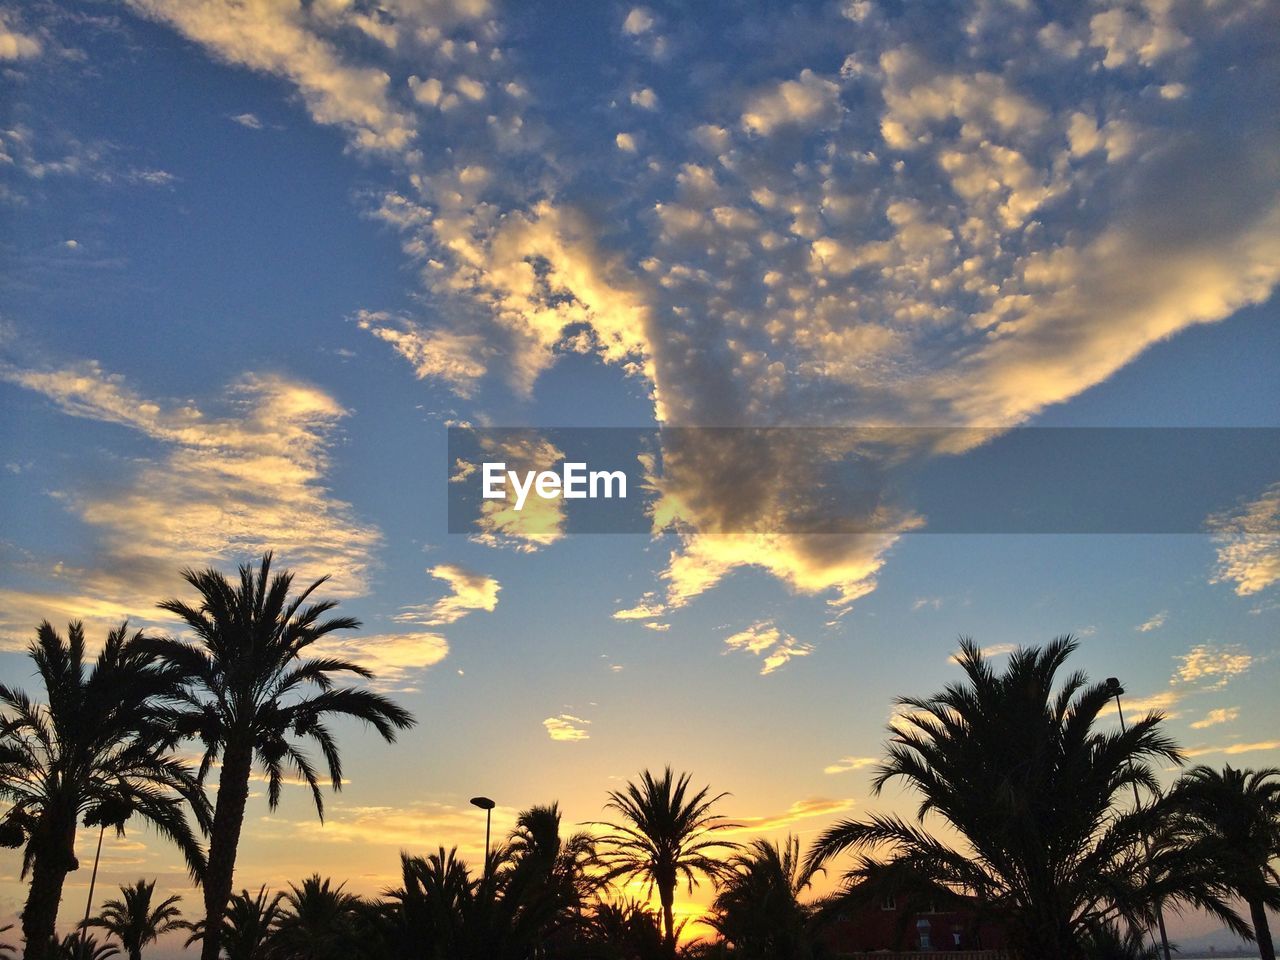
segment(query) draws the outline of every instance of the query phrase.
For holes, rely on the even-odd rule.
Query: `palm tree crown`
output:
[[[256,570],[249,564],[240,566],[238,586],[215,569],[182,571],[184,579],[200,593],[199,606],[173,599],[159,605],[180,618],[193,634],[193,641],[167,639],[153,642],[158,655],[184,672],[189,684],[181,706],[168,717],[176,736],[199,739],[204,749],[200,770],[201,780],[220,757],[221,766],[204,889],[206,908],[203,960],[217,960],[221,917],[230,893],[249,780],[255,758],[267,775],[269,806],[277,807],[287,771],[292,770],[310,787],[318,814],[323,818],[323,798],[313,762],[297,742],[308,739],[318,746],[334,790],[341,789],[343,764],[328,719],[348,716],[368,723],[389,743],[415,722],[409,713],[387,698],[365,688],[334,686],[334,673],[371,679],[371,672],[343,658],[303,658],[308,647],[328,634],[360,626],[350,617],[324,618],[336,601],[307,602],[327,578],[320,578],[291,599],[292,573],[271,573],[272,555],[267,552]]]
[[[1191,769],[1176,783],[1169,799],[1192,860],[1207,864],[1222,890],[1243,899],[1250,908],[1253,929],[1263,960],[1276,960],[1266,910],[1280,910],[1280,870],[1276,869],[1280,853],[1280,769],[1238,770],[1227,765],[1221,772],[1203,765]]]
[[[811,960],[816,947],[815,928],[819,913],[815,906],[800,901],[822,867],[804,862],[798,838],[788,836],[782,845],[758,838],[729,860],[718,882],[718,892],[706,923],[734,948],[734,956],[749,960]]]
[[[122,899],[107,900],[98,917],[88,921],[84,926],[101,928],[119,941],[131,960],[140,960],[143,948],[158,939],[160,935],[184,926],[178,904],[182,899],[178,895],[170,896],[153,907],[152,902],[155,886],[154,880],[149,883],[140,878],[133,886],[121,887]]]
[[[711,811],[715,804],[728,794],[709,795],[709,786],[692,793],[688,772],[676,777],[669,765],[659,777],[646,769],[636,782],[629,782],[624,790],[610,792],[606,807],[620,814],[622,824],[604,823],[612,832],[600,838],[603,851],[601,856],[607,880],[639,880],[658,892],[662,907],[665,940],[669,954],[675,951],[674,891],[682,878],[691,892],[700,875],[714,878],[722,869],[722,862],[712,853],[733,851],[738,845],[714,836],[715,832],[733,826]]]
[[[1148,761],[1180,762],[1174,743],[1160,731],[1162,715],[1150,713],[1123,731],[1094,729],[1100,713],[1109,704],[1109,689],[1077,672],[1058,682],[1059,672],[1078,644],[1064,636],[1039,649],[1018,649],[1002,674],[995,671],[974,642],[962,639],[958,661],[966,682],[952,684],[930,699],[902,698],[896,702],[904,712],[891,727],[892,736],[873,784],[878,793],[890,779],[901,778],[921,796],[917,819],[936,814],[965,839],[964,848],[954,848],[895,815],[838,823],[821,835],[809,857],[818,864],[845,850],[861,852],[887,848],[893,856],[889,865],[865,854],[848,876],[851,881],[904,884],[967,893],[1004,917],[1020,946],[1042,958],[1076,958],[1085,935],[1119,915],[1139,926],[1147,925],[1155,897],[1183,897],[1237,925],[1239,920],[1223,901],[1184,878],[1181,886],[1151,888],[1151,877],[1168,881],[1177,872],[1152,860],[1174,852],[1147,847],[1159,821],[1150,804],[1126,811],[1121,805],[1133,785],[1155,794],[1158,782]]]
[[[11,804],[0,828],[4,846],[25,846],[21,871],[33,877],[23,918],[27,957],[40,956],[52,942],[65,874],[78,868],[74,845],[77,822],[83,814],[87,825],[114,825],[119,832],[134,813],[181,848],[193,877],[201,876],[206,861],[186,818],[184,803],[190,804],[201,824],[207,823],[207,802],[190,770],[167,753],[169,731],[160,716],[160,704],[179,695],[181,671],[156,659],[142,633],[129,634],[125,624],[111,632],[96,659],[89,663],[82,624],[72,622],[65,641],[48,622],[43,622],[28,651],[46,691],[47,705],[36,704],[22,691],[0,684],[0,797]]]

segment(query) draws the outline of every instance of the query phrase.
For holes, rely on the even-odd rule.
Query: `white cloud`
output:
[[[793,658],[809,655],[813,649],[811,645],[799,642],[792,636],[781,631],[770,621],[762,621],[728,637],[724,641],[729,650],[743,651],[762,658],[761,675],[768,675],[783,666]]]
[[[658,97],[651,88],[645,87],[632,91],[629,98],[631,104],[647,111],[653,111],[657,109],[658,105]]]
[[[1190,727],[1194,729],[1203,729],[1235,721],[1241,712],[1237,706],[1229,708],[1219,708],[1211,710],[1200,720],[1190,723]]]
[[[831,775],[865,769],[875,766],[880,762],[877,758],[871,757],[847,756],[825,767],[823,773]]]
[[[263,129],[264,125],[260,119],[254,114],[250,112],[246,112],[237,115],[233,115],[229,118],[237,124],[252,130],[259,130]]]
[[[647,33],[653,28],[655,21],[651,12],[646,7],[634,7],[628,13],[623,23],[622,30],[625,35],[635,36]]]
[[[1183,683],[1198,683],[1205,682],[1204,689],[1221,689],[1233,678],[1248,671],[1255,661],[1252,655],[1237,646],[1216,646],[1212,644],[1199,644],[1183,655],[1177,658],[1180,664],[1176,674],[1177,680]]]
[[[575,742],[590,739],[590,734],[587,728],[591,721],[566,714],[544,719],[543,724],[550,738],[555,741],[568,742]]]
[[[43,52],[43,44],[39,38],[20,29],[12,10],[0,9],[0,61],[17,61],[37,58]]]
[[[492,612],[496,608],[501,587],[496,578],[473,572],[455,564],[438,564],[428,571],[432,577],[446,582],[451,590],[448,595],[430,604],[417,605],[406,608],[393,619],[402,622],[419,623],[426,626],[440,626],[454,623],[474,611]]]
[[[1166,611],[1160,611],[1152,616],[1147,620],[1133,629],[1144,633],[1153,631],[1159,629],[1165,624],[1168,615]]]

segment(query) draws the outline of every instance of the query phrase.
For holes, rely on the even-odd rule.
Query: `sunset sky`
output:
[[[299,789],[270,814],[263,789],[250,806],[235,885],[277,887],[317,871],[374,894],[394,882],[398,853],[455,846],[478,860],[485,831],[470,796],[491,795],[499,834],[523,806],[558,799],[570,823],[601,819],[605,794],[642,769],[670,763],[720,792],[743,833],[812,837],[838,816],[915,806],[893,787],[872,799],[868,786],[896,694],[928,695],[955,678],[956,637],[970,634],[995,656],[1069,632],[1082,639],[1076,667],[1126,684],[1126,712],[1158,707],[1193,761],[1280,766],[1280,475],[1239,491],[1195,529],[1170,535],[956,535],[919,531],[839,536],[522,533],[496,522],[470,536],[447,533],[447,426],[1280,427],[1280,142],[1276,7],[1268,0],[762,4],[491,3],[486,0],[156,0],[0,4],[0,404],[0,680],[38,692],[23,651],[40,620],[84,619],[95,639],[119,621],[172,630],[154,604],[185,592],[180,567],[233,567],[270,548],[302,578],[333,574],[326,591],[365,626],[336,645],[371,668],[420,723],[393,747],[355,726],[343,734],[348,781],[321,827]],[[139,828],[105,843],[99,893],[145,874],[197,903],[175,851]],[[741,493],[700,472],[671,495],[681,519],[694,524]],[[18,856],[0,858],[0,926],[21,908]],[[764,501],[804,501],[803,475],[761,480]],[[61,927],[82,912],[89,869],[69,876]],[[83,831],[77,853],[87,867],[95,838]],[[1206,927],[1175,921],[1174,938]]]

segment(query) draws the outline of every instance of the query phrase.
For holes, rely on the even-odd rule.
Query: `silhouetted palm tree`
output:
[[[1107,923],[1086,933],[1083,939],[1083,956],[1089,960],[1158,960],[1161,952],[1154,942],[1148,940],[1142,929],[1129,926],[1122,929],[1114,923]]]
[[[446,851],[442,846],[437,852],[426,857],[401,856],[402,885],[386,895],[395,909],[399,957],[415,956],[431,960],[459,960],[473,956],[473,941],[477,939],[474,916],[477,881],[473,880],[465,862],[458,858],[456,848]]]
[[[914,877],[940,888],[976,895],[980,906],[1000,913],[1018,945],[1042,960],[1074,960],[1081,955],[1081,938],[1118,915],[1138,928],[1149,924],[1154,901],[1177,897],[1207,909],[1238,929],[1241,922],[1220,897],[1165,861],[1177,851],[1157,843],[1148,857],[1146,838],[1157,834],[1161,815],[1148,804],[1126,812],[1120,806],[1133,784],[1154,794],[1158,787],[1148,760],[1179,762],[1175,744],[1160,731],[1161,715],[1149,714],[1123,731],[1093,729],[1100,712],[1108,705],[1108,689],[1075,672],[1058,685],[1058,673],[1078,644],[1065,636],[1040,649],[1018,649],[1003,674],[996,674],[972,640],[962,640],[959,663],[967,679],[928,699],[902,698],[896,702],[908,711],[891,726],[893,734],[874,782],[876,793],[892,778],[902,778],[922,796],[918,821],[934,813],[966,839],[966,848],[952,847],[896,815],[875,815],[864,821],[845,820],[823,833],[809,855],[815,865],[841,852],[889,848],[896,871],[865,855],[848,876],[851,880],[877,881]]]
[[[343,883],[334,888],[329,879],[322,879],[318,874],[305,879],[300,887],[291,884],[289,892],[285,893],[282,913],[277,922],[273,939],[274,955],[282,960],[347,960],[357,952],[356,923],[361,899],[343,891]]]
[[[46,957],[58,960],[109,960],[119,955],[119,950],[114,944],[108,943],[99,944],[95,937],[80,931],[65,936],[56,946],[52,956],[48,954],[42,955],[42,960]]]
[[[31,873],[31,885],[22,918],[26,958],[42,958],[54,940],[58,908],[66,873],[79,868],[74,849],[77,821],[83,813],[88,824],[108,823],[122,832],[124,823],[134,813],[180,847],[193,877],[204,871],[204,857],[186,819],[183,800],[190,803],[201,822],[207,822],[207,802],[191,772],[163,749],[169,730],[157,718],[158,703],[177,694],[181,673],[148,653],[141,633],[129,635],[125,625],[111,632],[96,660],[87,662],[82,624],[71,623],[66,642],[44,621],[28,651],[46,691],[47,705],[36,704],[22,691],[0,684],[0,797],[12,804],[0,831],[5,846],[25,846],[21,874]]]
[[[622,824],[603,823],[613,831],[599,839],[607,880],[640,880],[659,893],[667,953],[674,956],[676,940],[673,908],[675,888],[683,878],[691,892],[700,875],[713,878],[724,868],[712,851],[731,852],[738,845],[715,838],[714,833],[731,825],[710,811],[727,793],[709,796],[709,786],[690,794],[688,772],[676,777],[668,766],[660,777],[644,770],[636,782],[629,782],[624,790],[610,792],[606,808],[621,814]]]
[[[1263,960],[1276,960],[1266,910],[1280,910],[1280,871],[1276,860],[1280,859],[1280,769],[1236,770],[1228,765],[1221,771],[1205,766],[1194,767],[1175,784],[1169,799],[1187,843],[1187,852],[1192,861],[1208,864],[1221,888],[1245,901],[1249,906],[1253,930]]]
[[[816,922],[820,913],[816,907],[800,900],[821,868],[803,861],[798,838],[789,836],[781,846],[765,839],[756,839],[743,851],[732,857],[718,880],[719,889],[706,922],[733,948],[733,956],[748,960],[813,960],[817,946]]]
[[[274,960],[272,937],[276,926],[282,914],[281,903],[285,894],[277,893],[269,897],[264,884],[255,896],[250,896],[248,890],[243,890],[230,898],[221,923],[221,947],[225,960]],[[186,945],[204,939],[205,919],[190,925],[193,932]]]
[[[239,586],[233,586],[221,572],[184,570],[181,576],[201,594],[198,607],[173,599],[159,605],[180,617],[194,634],[194,641],[153,640],[154,649],[169,663],[183,671],[190,685],[183,708],[169,717],[177,736],[198,738],[205,749],[200,769],[201,781],[220,756],[221,766],[209,846],[209,864],[204,879],[205,921],[201,960],[218,960],[222,919],[231,891],[236,857],[254,759],[260,763],[268,778],[268,803],[277,807],[287,767],[293,770],[310,786],[318,814],[323,818],[323,799],[313,764],[294,739],[309,738],[320,747],[334,790],[341,788],[341,761],[337,744],[325,720],[332,717],[352,717],[370,724],[388,743],[415,722],[409,713],[387,698],[364,688],[334,688],[332,674],[348,673],[368,679],[372,673],[349,661],[332,658],[303,659],[305,648],[330,633],[359,627],[358,621],[345,617],[322,619],[337,603],[329,600],[304,605],[326,578],[319,579],[290,600],[292,573],[271,575],[271,553],[265,554],[257,571],[249,563],[239,568]],[[306,694],[309,685],[320,692]]]
[[[98,917],[88,921],[84,926],[101,928],[119,941],[131,960],[140,960],[143,948],[158,939],[160,935],[184,926],[178,904],[181,900],[181,896],[171,896],[152,907],[155,881],[148,883],[141,878],[131,887],[121,887],[122,899],[106,901]]]
[[[572,936],[573,928],[582,926],[585,905],[600,886],[600,880],[591,872],[596,860],[594,839],[583,831],[564,838],[560,837],[561,815],[557,802],[546,806],[535,806],[520,812],[506,848],[508,864],[501,877],[502,897],[515,940],[535,946],[552,944],[558,940]]]
[[[0,942],[0,960],[8,960],[17,956],[17,948],[7,942]],[[13,929],[13,924],[8,924],[0,928],[0,934],[6,934]]]

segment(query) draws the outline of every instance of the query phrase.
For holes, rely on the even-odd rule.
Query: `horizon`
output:
[[[914,794],[869,789],[898,696],[927,697],[958,679],[957,638],[970,636],[995,660],[1069,633],[1081,640],[1070,667],[1123,682],[1125,719],[1159,709],[1190,764],[1280,767],[1280,476],[1270,475],[1280,420],[1280,134],[1272,120],[1280,76],[1266,3],[977,4],[962,11],[883,2],[697,5],[458,1],[236,5],[229,0],[0,3],[0,62],[8,88],[0,138],[1,249],[0,682],[41,695],[24,651],[39,622],[83,619],[92,645],[118,624],[175,632],[159,601],[192,598],[182,567],[233,569],[269,551],[364,624],[323,647],[360,662],[419,723],[389,746],[354,722],[338,725],[345,777],[320,823],[296,784],[271,813],[255,780],[234,887],[282,889],[316,872],[372,896],[396,883],[399,854],[455,847],[470,864],[483,860],[485,815],[468,798],[492,796],[495,839],[530,805],[559,801],[567,824],[605,820],[605,795],[645,769],[687,771],[750,836],[813,838],[840,817],[915,810]],[[928,428],[983,436],[908,452],[932,466],[910,497],[834,500],[827,476],[787,470],[792,455],[846,464],[858,440],[729,456],[709,441],[668,450],[666,476],[617,438],[662,427]],[[465,464],[450,445],[452,429],[470,430],[485,458],[527,478],[565,461],[553,428],[586,428],[602,467],[623,448],[635,469],[608,522],[646,533],[582,532],[560,500],[532,496],[512,513],[489,501],[454,526]],[[1076,471],[1047,431],[1242,427],[1260,445],[1188,478],[1147,470],[1106,492],[1115,449]],[[1033,532],[1021,510],[1051,472],[1119,510],[1156,505],[1179,533]],[[95,904],[142,875],[200,909],[178,850],[134,826],[104,841]],[[58,920],[65,933],[83,913],[96,834],[81,828]],[[0,868],[0,926],[17,919],[26,887],[7,853]],[[1172,941],[1217,931],[1204,916],[1169,917]],[[712,897],[705,883],[675,909],[695,920]],[[812,533],[814,519],[869,524],[844,534]],[[965,516],[990,510],[986,532],[957,532]]]

